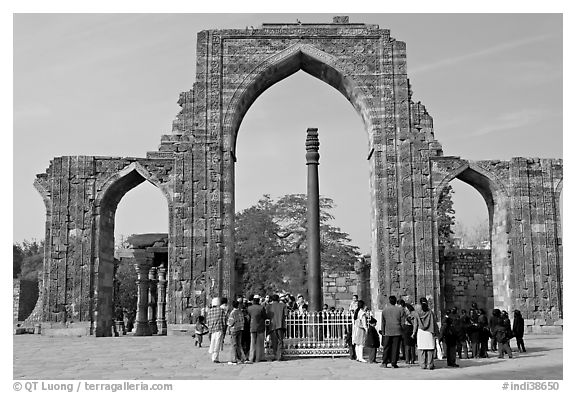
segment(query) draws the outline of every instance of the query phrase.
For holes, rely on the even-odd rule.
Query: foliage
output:
[[[236,215],[236,257],[244,266],[244,294],[286,291],[293,293],[306,293],[307,243],[307,205],[306,194],[289,194],[274,201],[267,194],[255,205]],[[344,270],[351,270],[359,254],[358,247],[352,245],[348,234],[329,223],[334,218],[330,212],[334,207],[333,199],[320,197],[320,245],[322,267],[323,271]]]
[[[467,226],[460,222],[456,223],[454,230],[456,236],[462,239],[462,248],[484,248],[489,245],[490,239],[488,218],[487,217]]]
[[[17,278],[20,275],[21,271],[21,267],[24,256],[22,249],[16,244],[14,244],[13,247],[13,278]]]
[[[439,244],[448,247],[454,247],[454,233],[452,228],[455,223],[455,212],[453,208],[452,194],[454,193],[451,185],[447,185],[442,191],[438,201],[437,216]]]
[[[28,280],[36,281],[38,278],[38,273],[42,271],[43,265],[43,258],[44,242],[33,239],[31,240],[24,240],[21,244],[17,243],[13,243],[13,277]]]
[[[127,311],[130,314],[135,314],[137,307],[137,282],[136,284],[137,276],[136,271],[133,265],[129,263],[120,263],[117,269],[114,279],[115,288],[117,292],[114,306],[115,314],[115,318],[122,319],[123,315],[123,311]]]

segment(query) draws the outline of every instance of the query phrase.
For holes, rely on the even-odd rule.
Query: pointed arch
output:
[[[97,196],[95,202],[95,206],[98,207],[105,203],[112,203],[116,206],[122,197],[129,191],[144,181],[148,181],[159,189],[165,197],[169,205],[171,205],[172,197],[167,184],[162,184],[158,178],[152,174],[138,162],[133,162],[116,173],[111,175],[104,181],[100,191]]]
[[[94,213],[95,217],[93,230],[95,234],[93,238],[94,243],[95,255],[93,266],[94,275],[93,286],[93,318],[95,322],[95,336],[110,336],[113,322],[113,292],[114,262],[114,237],[115,217],[117,206],[126,193],[145,181],[148,181],[159,189],[167,200],[168,210],[170,212],[172,204],[171,194],[169,190],[169,183],[161,183],[157,177],[152,174],[139,162],[133,162],[106,178],[95,200],[94,207]]]
[[[370,141],[372,140],[372,109],[369,102],[371,96],[362,86],[358,85],[354,79],[337,58],[308,44],[297,43],[264,60],[247,75],[235,90],[226,108],[224,116],[224,135],[231,137],[230,146],[234,156],[238,131],[245,114],[254,102],[263,92],[276,83],[301,70],[325,82],[343,94],[361,116]]]

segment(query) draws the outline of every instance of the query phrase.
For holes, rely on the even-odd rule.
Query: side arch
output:
[[[159,189],[166,199],[170,215],[172,200],[169,183],[162,183],[142,165],[137,162],[133,162],[121,170],[107,177],[95,199],[93,216],[94,214],[93,242],[94,252],[93,273],[94,277],[93,282],[93,320],[96,336],[111,336],[113,321],[113,289],[114,267],[114,237],[115,215],[118,204],[125,194],[143,182],[148,181]]]
[[[481,195],[485,201],[488,209],[489,229],[490,240],[494,306],[496,308],[509,309],[514,303],[514,280],[512,261],[510,257],[509,234],[510,230],[509,203],[509,190],[497,175],[485,169],[480,162],[467,161],[458,159],[462,164],[448,171],[434,189],[434,209],[437,209],[439,198],[443,189],[454,179],[458,179],[475,188]],[[454,162],[451,162],[441,166],[445,168]],[[439,263],[439,253],[438,258],[437,263]]]

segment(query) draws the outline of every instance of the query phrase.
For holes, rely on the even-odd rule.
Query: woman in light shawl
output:
[[[435,347],[435,339],[439,334],[438,328],[434,314],[430,309],[426,298],[420,298],[420,309],[416,313],[414,320],[412,337],[416,339],[418,350],[418,360],[422,369],[434,370],[433,356]]]
[[[355,346],[356,360],[360,362],[366,362],[363,357],[363,351],[364,345],[366,338],[368,326],[367,321],[365,309],[365,305],[364,301],[360,300],[358,302],[358,307],[354,314],[353,333],[352,342]]]

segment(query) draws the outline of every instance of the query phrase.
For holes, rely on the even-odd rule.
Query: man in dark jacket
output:
[[[266,310],[260,303],[260,295],[255,295],[253,299],[253,304],[248,307],[248,312],[250,319],[250,328],[251,340],[249,356],[249,362],[258,362],[264,360],[264,351],[265,321],[267,318]]]
[[[453,327],[453,319],[449,317],[445,317],[442,323],[442,326],[440,332],[439,341],[443,343],[445,348],[447,363],[447,367],[460,367],[456,362],[456,349],[458,341],[458,337]]]
[[[499,318],[501,318],[501,312],[499,309],[495,309],[492,311],[492,315],[489,320],[489,327],[491,336],[490,345],[490,349],[493,353],[497,351],[497,344],[495,336],[495,329],[498,323]]]
[[[395,296],[389,296],[389,305],[385,306],[382,312],[382,320],[381,326],[383,334],[383,359],[381,367],[386,368],[388,363],[391,363],[393,368],[398,368],[397,362],[399,355],[399,348],[402,336],[402,321],[404,317],[404,309],[396,305],[397,300]]]
[[[513,335],[516,339],[518,350],[520,352],[526,352],[523,339],[524,331],[524,320],[520,311],[515,309],[514,314],[514,319],[512,331],[513,331]]]
[[[286,328],[286,320],[287,310],[286,306],[283,302],[279,302],[279,294],[275,294],[271,296],[271,303],[266,308],[267,316],[270,321],[269,327],[273,354],[278,361],[282,360],[283,344]]]

